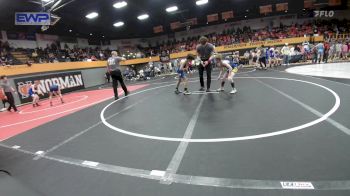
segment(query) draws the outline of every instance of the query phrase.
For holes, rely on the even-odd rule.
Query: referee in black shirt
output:
[[[208,38],[207,38],[203,36],[199,40],[200,44],[196,47],[197,55],[201,60],[201,64],[199,66],[199,70],[200,84],[201,86],[200,91],[204,91],[205,90],[204,85],[204,81],[203,77],[204,71],[205,70],[207,74],[207,87],[206,91],[208,92],[210,91],[211,79],[212,66],[210,60],[211,56],[214,54],[215,48],[211,43],[208,43]]]

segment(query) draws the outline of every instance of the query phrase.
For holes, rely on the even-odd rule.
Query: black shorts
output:
[[[51,86],[50,88],[50,92],[53,93],[54,92],[58,92],[59,90],[58,86]]]

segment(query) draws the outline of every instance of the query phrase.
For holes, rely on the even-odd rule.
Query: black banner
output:
[[[34,81],[38,80],[40,84],[39,84],[38,88],[44,95],[45,96],[39,95],[42,98],[47,98],[48,96],[49,91],[50,87],[52,84],[56,84],[60,86],[61,88],[62,93],[66,93],[74,91],[83,89],[85,88],[82,73],[80,72],[69,72],[67,73],[54,74],[46,75],[42,75],[33,77],[21,78],[15,79],[14,81],[16,85],[17,91],[19,92],[19,96],[21,103],[27,103],[32,101],[32,99],[29,95],[29,90],[30,86],[34,83]]]

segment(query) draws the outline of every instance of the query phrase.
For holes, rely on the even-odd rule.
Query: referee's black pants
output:
[[[13,94],[10,92],[5,92],[5,94],[7,98],[6,103],[7,101],[10,105],[8,109],[6,110],[11,111],[9,110],[14,109],[15,113],[17,110],[14,99]]]
[[[119,82],[126,96],[127,94],[128,96],[128,91],[123,79],[121,71],[118,69],[119,70],[115,70],[111,72],[112,81],[114,93],[114,95],[116,99],[119,97],[118,94],[118,82]]]
[[[201,88],[204,88],[204,81],[203,74],[204,76],[204,71],[206,71],[207,77],[207,89],[210,89],[211,83],[211,78],[212,66],[210,62],[205,68],[202,63],[201,65],[200,63],[198,70],[199,68],[199,72],[200,82]]]

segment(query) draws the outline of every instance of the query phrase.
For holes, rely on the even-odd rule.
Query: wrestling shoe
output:
[[[184,91],[183,94],[186,95],[191,95],[192,93],[191,92],[187,90],[188,91]]]
[[[231,90],[230,94],[235,94],[237,91],[235,87],[233,90],[232,88],[232,92]]]
[[[219,92],[223,92],[224,90],[224,88],[220,88],[215,91]]]

